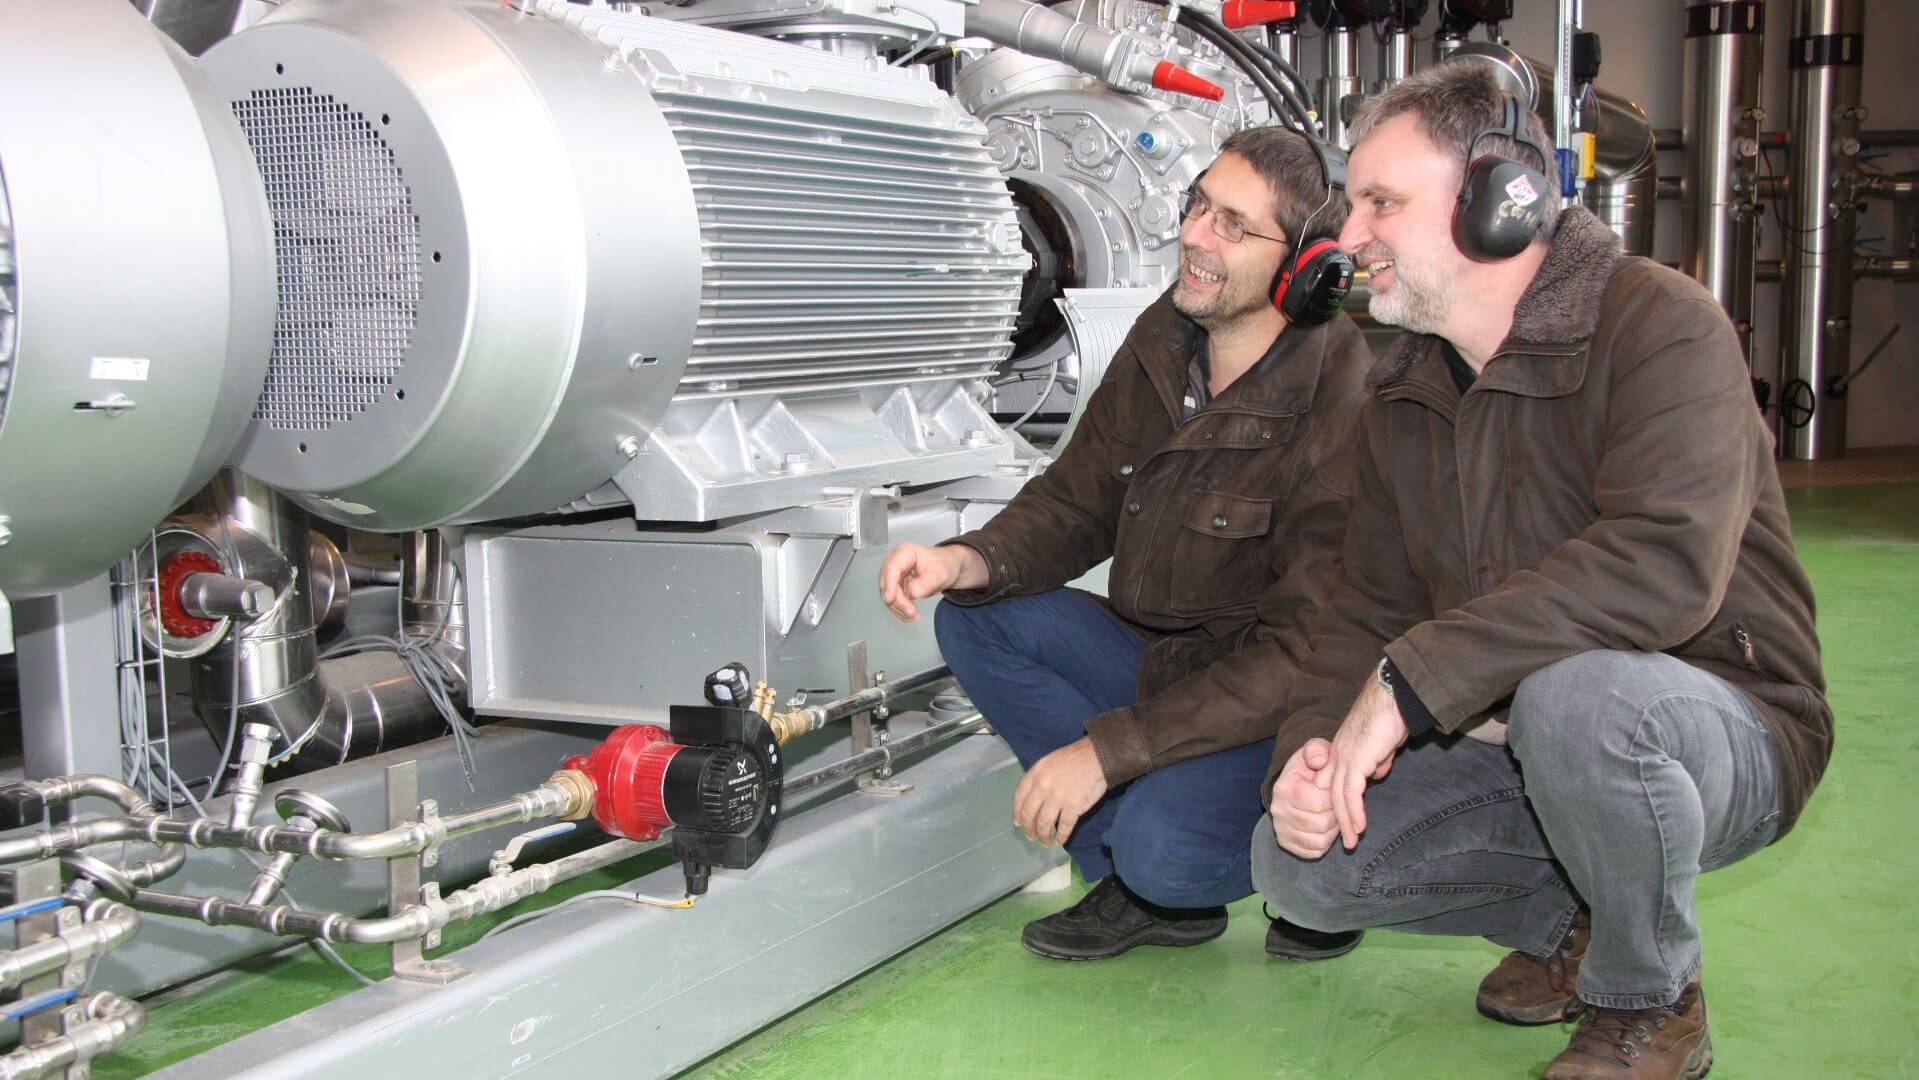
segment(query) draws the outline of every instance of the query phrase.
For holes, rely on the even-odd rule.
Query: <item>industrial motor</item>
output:
[[[232,105],[262,168],[279,246],[280,318],[267,378],[239,464],[323,516],[364,529],[399,530],[549,512],[618,481],[642,518],[700,520],[811,501],[829,483],[922,482],[973,475],[1010,455],[1005,439],[969,394],[1007,356],[1026,256],[1008,191],[983,142],[983,126],[919,74],[739,34],[557,2],[304,0],[209,50],[202,64]],[[706,495],[716,489],[757,493],[728,500]],[[856,431],[839,445],[819,432]]]

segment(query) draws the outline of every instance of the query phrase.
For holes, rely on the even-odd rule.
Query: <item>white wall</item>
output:
[[[1856,283],[1852,342],[1855,360],[1862,357],[1895,321],[1904,324],[1900,335],[1860,381],[1849,399],[1848,444],[1852,447],[1919,445],[1919,284],[1871,280]],[[1679,129],[1682,121],[1684,0],[1585,0],[1585,27],[1602,36],[1601,88],[1635,100],[1648,112],[1655,128]],[[1869,109],[1866,129],[1919,128],[1919,0],[1865,0],[1865,61],[1861,102]],[[1785,48],[1792,31],[1795,0],[1768,0],[1762,98],[1766,130],[1783,130],[1787,117]],[[1555,0],[1516,0],[1516,18],[1501,28],[1513,46],[1526,55],[1549,62],[1554,53]],[[1755,358],[1759,373],[1777,383],[1780,285],[1761,284],[1756,302]],[[1678,200],[1661,200],[1655,256],[1671,263],[1679,258]],[[1888,202],[1870,201],[1857,235],[1887,237],[1893,215]],[[1873,163],[1889,172],[1919,170],[1919,150],[1896,150]],[[1762,231],[1762,259],[1782,256],[1780,229],[1770,215]],[[1679,176],[1682,158],[1674,151],[1660,156],[1661,175]],[[1318,70],[1318,41],[1308,41],[1304,51],[1309,68]],[[1777,168],[1787,168],[1786,156],[1776,149],[1771,156]],[[1887,242],[1875,250],[1882,254],[1907,254]],[[1417,61],[1427,63],[1431,45],[1421,42]],[[1434,20],[1430,14],[1420,32],[1430,35]],[[1362,47],[1363,63],[1370,71],[1370,48]]]

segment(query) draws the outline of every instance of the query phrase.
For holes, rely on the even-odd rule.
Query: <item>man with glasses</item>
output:
[[[1372,358],[1355,324],[1335,309],[1319,326],[1291,325],[1273,295],[1306,240],[1337,234],[1345,206],[1309,142],[1291,131],[1268,127],[1235,134],[1186,198],[1179,282],[1142,314],[1118,352],[1059,459],[984,527],[934,548],[905,542],[889,553],[881,572],[881,597],[904,622],[919,619],[916,601],[945,593],[935,627],[947,664],[1028,770],[1014,796],[1013,820],[1039,843],[1063,843],[1093,889],[1075,906],[1027,925],[1022,943],[1042,956],[1103,959],[1142,944],[1193,945],[1218,937],[1226,925],[1223,905],[1252,893],[1247,836],[1261,814],[1258,795],[1289,681],[1304,652],[1302,634],[1336,575],[1352,475],[1352,434]],[[1267,937],[1268,952],[1300,960],[1338,955],[1354,947],[1358,933],[1321,935],[1275,921]],[[1063,587],[1110,557],[1108,599]]]

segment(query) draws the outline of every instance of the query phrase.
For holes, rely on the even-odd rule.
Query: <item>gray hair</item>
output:
[[[1344,199],[1330,194],[1318,157],[1303,135],[1288,128],[1270,126],[1245,129],[1231,135],[1222,145],[1220,153],[1234,153],[1245,159],[1266,182],[1273,196],[1274,216],[1289,243],[1300,246],[1309,224],[1314,235],[1336,236],[1344,223],[1347,211]]]
[[[1489,128],[1503,125],[1507,100],[1514,96],[1503,89],[1491,71],[1477,63],[1454,61],[1423,70],[1362,103],[1349,127],[1354,146],[1382,124],[1404,113],[1417,114],[1419,130],[1443,152],[1456,159],[1463,179],[1469,153],[1507,157],[1525,164],[1537,164],[1550,180],[1557,173],[1555,162],[1540,161],[1536,149],[1504,135],[1489,135],[1473,147],[1474,136]],[[1546,147],[1553,145],[1542,120],[1530,109],[1521,107],[1521,121],[1526,131]],[[1550,241],[1560,212],[1557,198],[1546,198],[1541,237]]]

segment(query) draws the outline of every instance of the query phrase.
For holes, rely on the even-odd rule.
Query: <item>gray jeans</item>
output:
[[[1451,736],[1422,739],[1401,750],[1387,779],[1370,785],[1365,796],[1368,827],[1352,853],[1337,844],[1319,860],[1305,861],[1279,849],[1268,817],[1254,830],[1252,860],[1254,883],[1279,915],[1301,925],[1330,932],[1380,926],[1416,933],[1476,935],[1537,956],[1549,955],[1565,933],[1582,898],[1593,912],[1593,938],[1579,971],[1578,997],[1596,1007],[1641,1008],[1672,1003],[1700,968],[1700,933],[1692,899],[1697,874],[1732,863],[1771,842],[1780,819],[1779,788],[1770,739],[1745,696],[1721,679],[1666,655],[1596,650],[1549,665],[1520,682],[1510,713],[1509,748]]]

